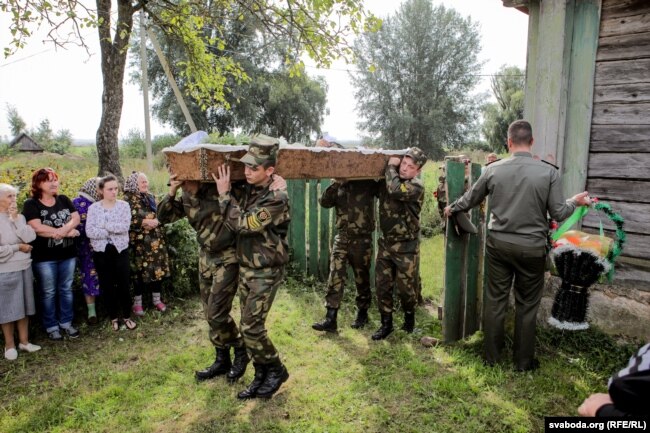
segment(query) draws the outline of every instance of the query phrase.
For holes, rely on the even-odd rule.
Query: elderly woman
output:
[[[28,243],[33,241],[36,237],[34,230],[27,224],[23,215],[18,214],[17,210],[16,199],[17,190],[8,184],[0,183],[0,322],[5,342],[4,357],[9,360],[16,360],[18,355],[14,338],[14,331],[17,326],[19,338],[19,349],[28,352],[39,351],[41,347],[28,342],[28,315],[34,315],[35,309],[33,290],[33,278],[30,253],[33,248]]]
[[[34,230],[37,236],[32,245],[32,265],[41,294],[43,324],[50,340],[63,340],[61,329],[70,338],[78,338],[79,332],[72,326],[73,318],[73,297],[72,288],[77,252],[74,240],[80,233],[76,229],[80,221],[79,215],[70,199],[58,193],[59,181],[57,173],[52,168],[42,168],[33,172],[31,186],[31,198],[25,201],[22,212],[27,222]]]
[[[111,321],[111,325],[114,331],[119,331],[121,323],[129,330],[135,329],[138,325],[130,318],[129,267],[129,254],[128,250],[129,238],[128,233],[131,222],[131,214],[129,206],[125,201],[117,199],[119,188],[116,176],[110,175],[100,179],[98,183],[99,190],[103,198],[90,206],[87,216],[85,230],[94,251],[93,258],[97,271],[102,292]]]
[[[73,199],[73,203],[79,214],[80,218],[80,223],[78,227],[80,234],[79,242],[77,243],[81,281],[82,289],[84,293],[88,312],[88,323],[92,325],[97,324],[97,319],[95,305],[95,297],[100,294],[98,278],[92,256],[93,251],[85,231],[86,220],[89,207],[96,201],[101,199],[98,190],[98,182],[100,178],[94,177],[87,180],[80,189],[78,197]]]
[[[143,291],[151,292],[153,306],[163,313],[167,308],[161,299],[161,291],[163,279],[170,276],[169,260],[165,242],[164,233],[156,215],[157,208],[154,196],[149,191],[149,185],[147,177],[144,173],[132,172],[126,181],[124,198],[129,203],[131,210],[131,227],[129,233],[132,258],[131,268],[133,272],[134,293],[133,314],[140,316],[144,315],[142,300]]]

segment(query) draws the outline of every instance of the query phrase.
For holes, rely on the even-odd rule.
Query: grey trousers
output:
[[[513,355],[515,367],[521,369],[527,368],[535,357],[536,317],[544,285],[546,247],[526,247],[498,240],[488,236],[486,245],[487,257],[487,288],[484,295],[484,303],[483,320],[485,357],[487,362],[499,362],[504,344],[504,320],[510,292],[514,279],[515,303],[515,329]]]

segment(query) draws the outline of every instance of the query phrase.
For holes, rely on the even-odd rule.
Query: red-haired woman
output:
[[[76,260],[76,250],[74,238],[80,235],[76,228],[80,221],[79,215],[70,199],[58,193],[59,187],[59,177],[52,168],[41,168],[32,174],[31,197],[24,202],[23,213],[27,222],[37,234],[36,240],[32,243],[32,265],[40,293],[43,325],[51,340],[63,340],[62,331],[70,338],[78,338],[79,332],[72,326],[73,318],[73,295],[71,290]]]

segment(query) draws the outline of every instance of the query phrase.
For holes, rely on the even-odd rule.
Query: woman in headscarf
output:
[[[33,278],[30,253],[33,247],[29,243],[35,239],[36,235],[32,227],[26,224],[25,217],[17,212],[16,198],[17,190],[9,184],[0,183],[0,322],[5,342],[4,356],[8,360],[16,360],[18,355],[13,332],[18,329],[19,342],[18,349],[28,352],[34,352],[40,350],[40,346],[28,342],[28,315],[35,314],[35,306],[33,292]]]
[[[156,217],[157,206],[154,195],[149,192],[149,185],[147,176],[143,173],[133,171],[126,181],[124,189],[124,199],[130,204],[132,217],[130,230],[131,262],[134,290],[134,300],[132,310],[135,315],[140,316],[144,314],[142,299],[142,294],[146,291],[152,293],[152,304],[158,310],[163,312],[167,309],[161,298],[161,291],[163,279],[169,277],[170,273],[169,261],[163,229]]]
[[[98,184],[99,178],[94,177],[87,180],[79,190],[79,195],[72,201],[79,214],[80,218],[80,223],[77,229],[80,233],[80,236],[77,245],[82,288],[85,296],[88,314],[88,324],[97,324],[97,318],[95,304],[95,297],[100,294],[98,277],[92,256],[93,252],[90,241],[86,235],[85,227],[88,209],[92,204],[101,199],[98,190]]]

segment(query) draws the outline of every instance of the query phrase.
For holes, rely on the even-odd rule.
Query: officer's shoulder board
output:
[[[559,167],[553,164],[552,163],[542,159],[540,159],[540,161],[553,167],[557,170],[559,170]]]

